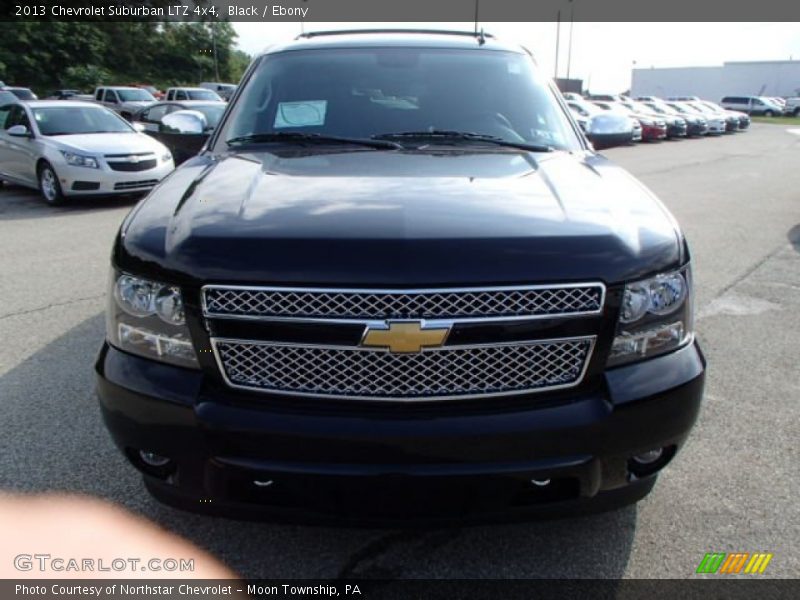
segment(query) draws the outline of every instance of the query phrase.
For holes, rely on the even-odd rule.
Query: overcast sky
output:
[[[620,92],[629,88],[634,60],[636,68],[719,65],[726,61],[800,59],[800,23],[597,23],[575,22],[572,33],[572,48],[569,73],[572,78],[582,78],[593,92]],[[483,23],[485,30],[505,40],[520,43],[532,51],[541,67],[551,76],[555,73],[556,35],[557,24],[549,23]],[[255,54],[272,43],[290,40],[301,32],[300,23],[264,23],[238,22],[233,24],[239,35],[239,47],[249,54]],[[305,23],[305,31],[375,28],[419,28],[473,30],[474,23]],[[559,76],[566,77],[569,49],[570,23],[561,22],[559,62]]]

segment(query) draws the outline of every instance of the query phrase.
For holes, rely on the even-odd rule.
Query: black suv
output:
[[[98,391],[104,418],[116,443],[142,473],[147,487],[159,500],[185,508],[245,517],[272,516],[351,520],[549,515],[605,509],[638,500],[651,490],[657,474],[683,445],[700,409],[706,363],[693,336],[692,285],[688,246],[675,220],[658,200],[633,177],[591,150],[554,87],[524,49],[472,34],[376,31],[304,35],[255,59],[205,150],[166,178],[125,218],[113,249],[106,339],[97,361]]]

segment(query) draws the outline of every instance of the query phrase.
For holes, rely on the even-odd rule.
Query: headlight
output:
[[[648,358],[671,351],[689,342],[693,335],[693,312],[691,293],[691,277],[688,265],[683,269],[626,285],[623,294],[617,331],[608,360],[608,366],[614,366]]]
[[[190,368],[199,368],[191,338],[185,319],[182,296],[179,288],[125,274],[120,275],[112,271],[107,319],[107,337],[111,344],[125,351],[156,360]]]
[[[173,158],[171,154],[172,153],[166,152],[167,153],[163,154],[161,158],[162,162],[169,162]]]
[[[98,163],[95,157],[82,155],[66,151],[61,151],[67,163],[72,166],[77,166],[91,168],[98,168]]]

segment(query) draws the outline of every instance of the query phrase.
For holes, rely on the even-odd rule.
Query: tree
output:
[[[163,88],[178,84],[196,84],[201,81],[216,79],[213,49],[216,44],[216,65],[222,81],[238,81],[249,62],[249,57],[235,47],[237,34],[229,22],[156,23],[148,21],[126,22],[77,22],[37,21],[31,22],[0,23],[0,78],[8,84],[25,85],[40,93],[63,87],[76,87],[86,91],[99,84],[149,83]]]

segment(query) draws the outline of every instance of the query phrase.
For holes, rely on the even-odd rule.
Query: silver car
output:
[[[146,192],[174,169],[173,159],[168,149],[158,141],[138,131],[115,112],[93,103],[74,101],[31,101],[0,106],[0,179],[38,189],[49,204],[60,204],[67,196],[100,195]]]

